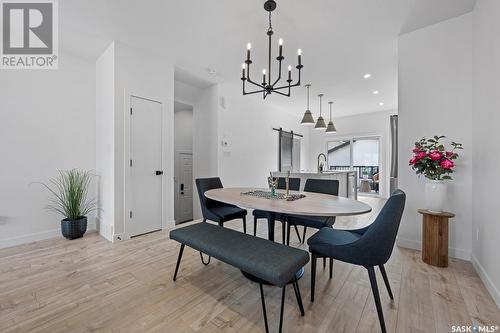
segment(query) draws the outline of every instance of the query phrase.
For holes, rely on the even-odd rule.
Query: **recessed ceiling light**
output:
[[[377,90],[375,90],[371,93],[375,94],[379,94],[379,91]]]
[[[370,78],[371,76],[371,74],[367,73],[365,74],[364,74],[363,78],[366,79]]]
[[[380,102],[379,105],[382,106],[386,103],[383,102]]]

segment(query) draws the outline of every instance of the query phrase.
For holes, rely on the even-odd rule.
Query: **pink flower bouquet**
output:
[[[413,150],[413,155],[408,164],[416,171],[417,175],[423,175],[427,178],[433,180],[441,180],[452,179],[450,175],[454,170],[455,164],[454,162],[459,156],[456,151],[463,149],[462,144],[454,142],[451,142],[451,149],[446,149],[444,145],[439,141],[446,136],[435,136],[431,139],[423,138],[417,142],[415,142],[415,146]]]

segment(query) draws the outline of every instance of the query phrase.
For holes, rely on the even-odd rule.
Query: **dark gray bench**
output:
[[[268,332],[267,316],[263,288],[263,283],[268,283],[282,288],[282,293],[279,332],[282,332],[285,294],[286,284],[292,282],[300,311],[303,317],[304,312],[296,273],[309,262],[309,252],[249,235],[226,228],[203,222],[170,231],[170,238],[179,242],[181,245],[173,279],[175,282],[185,245],[237,268],[256,277],[259,282],[266,332]]]

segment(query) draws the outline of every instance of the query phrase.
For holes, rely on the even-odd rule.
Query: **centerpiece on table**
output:
[[[435,136],[429,139],[424,137],[420,141],[416,142],[413,151],[414,155],[409,162],[409,165],[416,171],[417,175],[424,175],[427,180],[425,187],[425,202],[427,210],[438,213],[442,212],[446,196],[446,180],[452,180],[451,174],[454,172],[455,165],[455,161],[459,156],[456,150],[463,150],[462,144],[451,141],[451,148],[447,148],[441,141],[446,136]]]

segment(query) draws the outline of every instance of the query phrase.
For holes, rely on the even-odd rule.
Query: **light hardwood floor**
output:
[[[259,332],[264,330],[259,290],[258,286],[244,278],[238,270],[215,260],[207,268],[201,264],[198,253],[186,247],[177,282],[171,282],[179,247],[178,243],[168,240],[168,232],[158,232],[114,244],[108,242],[95,233],[88,234],[82,239],[71,241],[55,239],[0,250],[0,332]],[[500,325],[500,311],[496,306],[469,262],[452,259],[447,269],[428,266],[421,261],[420,252],[396,247],[386,267],[395,297],[391,303],[378,271],[377,274],[388,332],[450,332],[450,325]],[[335,261],[333,279],[329,281],[327,272],[319,264],[317,278],[317,294],[315,304],[310,303],[310,273],[308,265],[305,276],[299,281],[306,311],[304,318],[299,315],[292,287],[288,288],[285,309],[284,332],[380,332],[366,269]],[[274,287],[265,287],[271,333],[277,331],[278,325],[280,290]],[[375,210],[363,217],[338,218],[336,228],[360,227],[367,224],[380,208],[381,202],[375,198],[364,198]],[[266,238],[266,228],[263,220],[259,225],[259,235]],[[241,221],[232,221],[228,226],[241,230]],[[292,234],[292,246],[299,246],[295,234]],[[276,239],[281,239],[280,228],[277,224]],[[253,230],[249,222],[249,234]],[[308,230],[309,236],[315,231]]]

